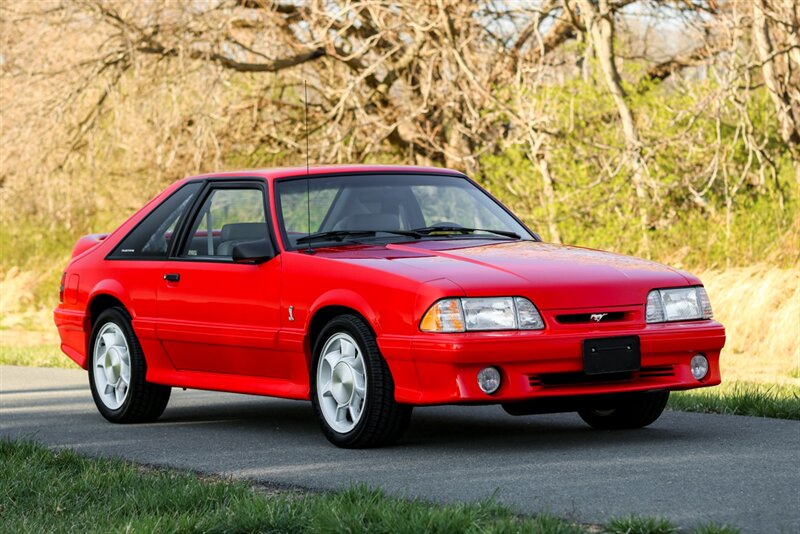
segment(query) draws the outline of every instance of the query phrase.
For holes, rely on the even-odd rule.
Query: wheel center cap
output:
[[[121,359],[116,348],[112,346],[108,351],[105,368],[107,376],[108,381],[112,383],[116,382],[120,372],[120,363]]]
[[[341,361],[334,367],[331,380],[331,389],[334,399],[341,405],[347,404],[350,401],[354,387],[354,379],[353,372],[349,365]]]

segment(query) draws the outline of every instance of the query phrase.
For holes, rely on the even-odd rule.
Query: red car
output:
[[[173,386],[311,400],[326,438],[341,447],[369,447],[396,441],[408,424],[413,405],[500,403],[511,415],[574,411],[595,428],[639,428],[656,421],[672,391],[720,384],[719,355],[725,340],[724,327],[712,319],[712,308],[699,278],[663,265],[612,253],[545,243],[496,199],[463,174],[443,168],[352,166],[282,169],[212,174],[184,179],[170,186],[111,234],[81,237],[62,279],[61,300],[54,313],[64,352],[88,372],[92,395],[102,416],[115,423],[155,420],[164,411]]]

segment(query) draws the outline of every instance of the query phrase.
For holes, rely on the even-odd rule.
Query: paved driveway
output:
[[[665,517],[684,527],[711,521],[736,526],[747,532],[800,532],[800,422],[743,417],[668,412],[648,430],[618,432],[592,431],[574,414],[513,418],[497,407],[444,407],[416,409],[410,430],[400,445],[390,448],[360,451],[339,450],[328,444],[319,431],[309,403],[219,393],[175,390],[168,409],[157,423],[124,427],[105,422],[93,406],[84,371],[0,366],[0,436],[32,439],[54,447],[69,447],[87,455],[123,457],[138,462],[227,475],[260,482],[320,489],[339,489],[358,482],[385,488],[389,493],[443,502],[482,500],[490,495],[524,513],[550,512],[579,521],[600,523],[629,514]]]

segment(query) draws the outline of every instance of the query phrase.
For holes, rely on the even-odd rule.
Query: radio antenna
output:
[[[307,205],[307,227],[308,235],[310,238],[311,232],[310,198],[310,181],[308,177],[310,173],[309,152],[308,114],[308,105],[307,82],[304,78],[304,117],[305,129],[306,151],[306,168],[307,174],[306,183]],[[314,252],[310,239],[309,238],[306,253],[311,254]]]
[[[310,165],[309,160],[309,142],[308,119],[308,103],[307,82],[308,81],[304,80],[304,115],[305,131],[306,149],[307,175],[309,172]]]

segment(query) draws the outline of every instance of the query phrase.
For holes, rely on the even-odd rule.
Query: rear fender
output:
[[[113,297],[121,302],[133,320],[136,316],[135,311],[131,307],[131,300],[128,292],[119,281],[112,279],[105,279],[101,281],[90,291],[86,309],[88,315],[92,304],[96,298],[103,295]]]

